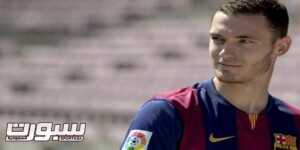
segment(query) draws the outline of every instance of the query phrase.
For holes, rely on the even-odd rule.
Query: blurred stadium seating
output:
[[[97,149],[106,150],[117,149],[126,131],[129,121],[140,105],[156,93],[166,90],[190,85],[196,82],[210,78],[212,73],[207,50],[208,42],[209,15],[211,11],[207,6],[213,6],[216,1],[174,0],[84,0],[50,0],[0,0],[0,120],[1,142],[0,149],[6,150],[15,149],[47,150],[74,149]],[[6,122],[25,121],[36,122],[40,121],[67,122],[88,122],[85,142],[74,145],[66,143],[8,143],[4,142]],[[291,31],[294,41],[290,52],[278,61],[270,92],[295,104],[300,106],[300,82],[297,78],[300,74],[300,53],[297,49],[300,45],[299,26],[297,26],[297,18],[293,17],[294,21]],[[293,11],[293,16],[297,16],[294,7],[298,7],[299,3],[289,5]]]

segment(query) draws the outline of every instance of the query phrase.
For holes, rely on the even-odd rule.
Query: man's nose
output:
[[[223,58],[234,58],[236,54],[236,48],[233,44],[229,43],[225,43],[224,46],[219,53],[219,56]]]

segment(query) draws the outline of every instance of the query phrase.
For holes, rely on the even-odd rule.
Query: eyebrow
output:
[[[254,39],[254,38],[248,35],[239,35],[237,36],[236,37],[236,38],[243,39]],[[210,36],[217,36],[224,37],[220,34],[216,33],[209,33]]]
[[[223,37],[221,34],[213,33],[209,33],[210,36],[214,36]]]
[[[237,37],[237,38],[244,39],[253,39],[253,37],[246,35],[240,35],[238,36]]]

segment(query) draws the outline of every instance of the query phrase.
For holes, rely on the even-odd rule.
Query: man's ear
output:
[[[292,41],[293,40],[289,37],[291,36],[285,36],[285,37],[277,39],[275,45],[275,51],[274,53],[278,56],[280,56],[286,53],[289,49],[291,45]]]

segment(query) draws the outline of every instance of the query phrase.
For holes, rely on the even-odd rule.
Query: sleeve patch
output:
[[[131,130],[128,135],[122,148],[122,150],[147,150],[148,145],[151,137],[152,136],[152,132],[143,130]]]

